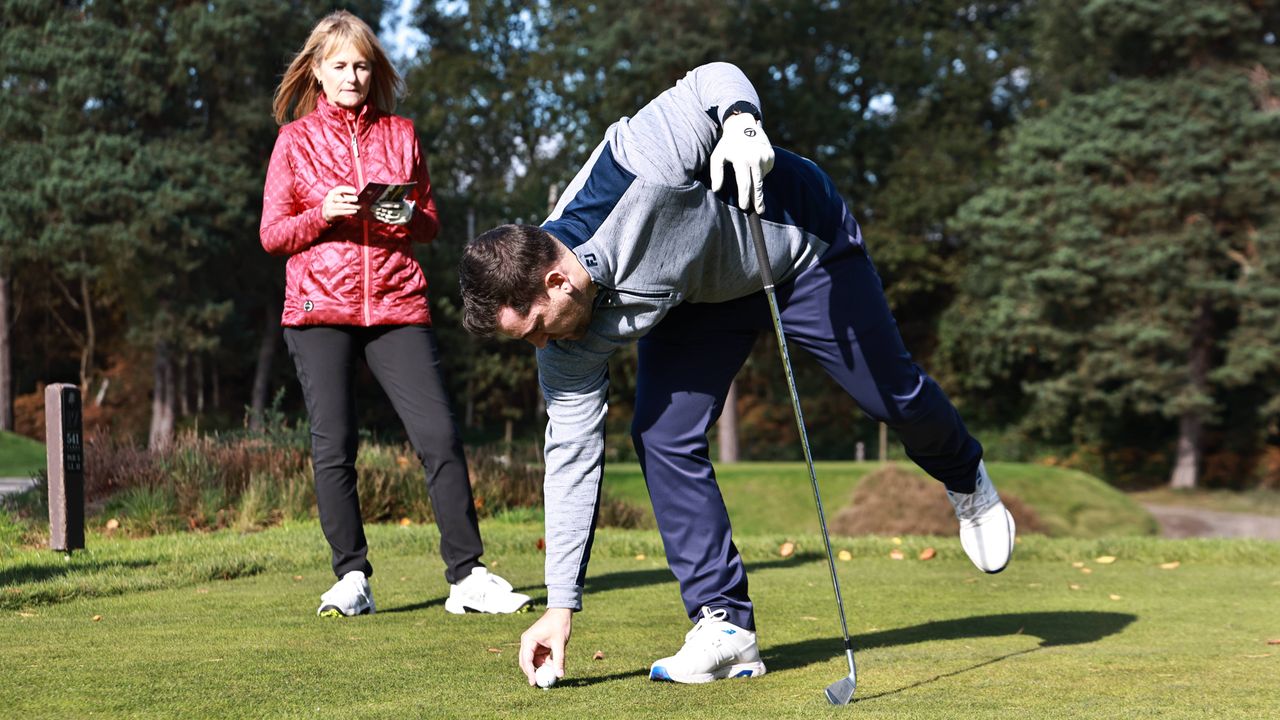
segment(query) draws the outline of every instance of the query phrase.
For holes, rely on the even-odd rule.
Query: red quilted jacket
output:
[[[260,236],[263,247],[272,255],[288,255],[282,325],[291,327],[321,324],[351,325],[430,324],[426,278],[412,254],[411,242],[431,242],[439,228],[425,157],[421,155],[411,120],[382,113],[367,103],[356,113],[331,104],[322,95],[314,112],[281,127],[270,161],[264,192]],[[368,182],[417,182],[408,198],[417,204],[409,224],[400,226],[346,217],[328,225],[322,216],[323,198],[337,184],[361,188]]]

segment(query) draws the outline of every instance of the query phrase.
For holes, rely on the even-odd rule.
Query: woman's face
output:
[[[372,63],[350,44],[338,48],[318,63],[312,70],[320,83],[329,102],[340,107],[351,109],[360,108],[368,95],[372,73]]]

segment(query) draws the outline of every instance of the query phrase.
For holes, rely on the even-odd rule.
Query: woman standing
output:
[[[412,121],[391,114],[403,83],[370,27],[349,12],[335,12],[320,21],[289,66],[275,94],[273,112],[281,127],[271,158],[264,191],[260,239],[267,252],[288,257],[282,326],[305,398],[311,426],[313,465],[321,526],[330,546],[337,583],[322,595],[318,614],[349,617],[376,610],[368,580],[371,574],[356,488],[357,427],[353,384],[357,358],[362,357],[392,402],[424,467],[429,495],[441,536],[440,547],[451,589],[445,607],[448,612],[514,613],[530,601],[479,562],[483,550],[462,446],[443,383],[427,299],[427,281],[412,254],[411,243],[432,241],[439,227],[425,158],[421,155]],[[363,208],[357,204],[358,189],[370,183],[415,183],[404,198]]]

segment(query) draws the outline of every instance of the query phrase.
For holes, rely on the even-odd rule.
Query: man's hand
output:
[[[415,207],[412,202],[405,200],[403,201],[387,201],[374,204],[371,209],[374,217],[379,222],[395,225],[406,225],[412,216]]]
[[[536,685],[535,669],[547,662],[554,663],[556,678],[563,678],[565,673],[565,650],[571,633],[572,611],[565,608],[548,608],[542,617],[522,634],[519,656],[520,669],[524,672],[530,686]]]
[[[723,184],[725,163],[732,163],[737,182],[738,202],[741,209],[746,210],[753,203],[758,214],[764,213],[763,179],[774,165],[774,151],[758,120],[750,113],[737,113],[728,116],[722,123],[722,135],[711,156],[710,175],[712,192],[718,191]]]

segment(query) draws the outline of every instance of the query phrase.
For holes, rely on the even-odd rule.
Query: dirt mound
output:
[[[959,529],[952,507],[941,484],[896,466],[891,465],[866,476],[856,488],[848,505],[837,512],[830,522],[830,531],[843,535],[954,535]],[[1013,517],[1020,533],[1043,533],[1043,526],[1034,510],[1013,495],[1002,491],[1001,498]]]

